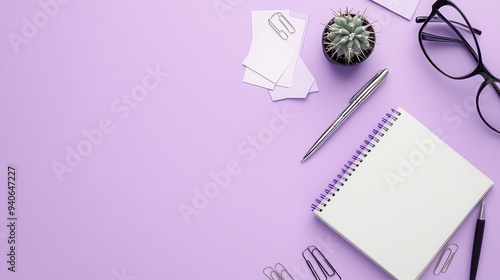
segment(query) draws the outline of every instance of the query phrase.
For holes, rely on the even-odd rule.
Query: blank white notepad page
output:
[[[418,121],[402,109],[398,108],[397,120],[392,120],[393,126],[386,124],[388,131],[381,130],[385,136],[378,136],[379,141],[371,140],[374,146],[367,154],[351,174],[340,188],[325,206],[317,208],[314,212],[319,218],[395,278],[400,279],[416,279],[422,274],[444,244],[491,187],[493,182],[436,136]]]

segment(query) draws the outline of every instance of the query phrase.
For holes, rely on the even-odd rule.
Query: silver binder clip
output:
[[[263,269],[263,273],[267,276],[269,280],[295,280],[281,263],[277,263],[274,268],[270,266],[267,267]]]
[[[275,12],[268,20],[268,22],[271,26],[278,34],[283,40],[287,40],[288,38],[288,34],[282,29],[280,29],[274,24],[273,19],[276,16],[278,20],[284,27],[288,33],[292,34],[296,32],[296,30],[294,27],[286,17],[280,12]]]
[[[449,243],[446,248],[442,250],[440,257],[437,262],[433,272],[436,276],[447,271],[454,257],[456,252],[457,252],[459,247],[458,245],[454,243]]]

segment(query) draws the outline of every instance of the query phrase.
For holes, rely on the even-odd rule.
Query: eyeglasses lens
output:
[[[436,16],[427,23],[421,33],[420,38],[424,51],[437,68],[448,75],[457,78],[465,76],[474,70],[478,64],[478,47],[474,39],[472,32],[460,12],[451,6],[442,6]]]
[[[500,82],[488,84],[485,88],[483,88],[479,96],[478,107],[479,105],[479,110],[484,119],[487,123],[498,131],[500,131]]]

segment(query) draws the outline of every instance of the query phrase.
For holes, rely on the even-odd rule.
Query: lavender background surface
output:
[[[154,0],[134,1],[27,0],[0,2],[0,129],[0,222],[0,279],[146,280],[155,279],[265,279],[261,269],[281,261],[297,279],[313,279],[300,253],[309,245],[316,245],[325,253],[344,279],[389,279],[388,275],[316,218],[308,208],[389,108],[403,107],[428,127],[441,135],[446,142],[494,181],[499,182],[500,137],[483,125],[470,103],[482,80],[478,77],[463,81],[451,80],[437,72],[425,58],[417,41],[418,24],[398,16],[368,0],[336,1],[251,1],[237,0],[169,1]],[[310,15],[302,56],[321,89],[304,99],[272,102],[266,90],[242,82],[244,67],[241,63],[248,52],[251,39],[251,10],[287,9]],[[331,10],[346,6],[367,11],[369,20],[377,20],[378,44],[370,58],[359,66],[348,68],[332,65],[322,55],[320,41],[322,25],[331,19]],[[500,74],[498,25],[495,21],[500,2],[489,0],[479,2],[456,0],[457,4],[483,33],[479,39],[485,61],[492,73]],[[300,160],[309,147],[345,106],[352,94],[377,71],[389,67],[389,77],[374,94],[315,155],[302,165]],[[498,273],[500,218],[500,195],[494,186],[487,196],[487,221],[479,270],[477,279],[493,279]],[[475,210],[451,238],[460,248],[448,272],[434,277],[432,263],[421,279],[468,279],[473,232],[479,208]],[[7,165],[16,165],[18,172],[17,182],[16,273],[8,272]],[[23,31],[29,36],[15,44],[10,43],[14,33],[21,37],[26,20],[39,22],[40,27]],[[422,0],[415,15],[428,15],[433,1]],[[134,100],[129,97],[144,84],[147,88]],[[59,163],[67,167],[61,176],[53,170]],[[185,218],[180,212],[192,206],[193,214]],[[79,148],[87,155],[79,158],[71,153]],[[209,189],[209,197],[200,198],[199,192]],[[41,3],[53,3],[46,13]],[[95,138],[90,147],[86,134]]]

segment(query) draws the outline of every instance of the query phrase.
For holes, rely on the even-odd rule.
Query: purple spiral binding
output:
[[[387,118],[382,118],[380,123],[377,124],[377,129],[373,129],[371,134],[369,134],[367,140],[366,138],[358,150],[352,155],[352,160],[348,160],[346,164],[342,167],[340,171],[324,191],[319,196],[311,206],[312,211],[322,211],[340,190],[356,170],[362,163],[364,158],[369,156],[373,149],[375,149],[380,140],[390,129],[401,114],[398,110],[392,109],[392,112],[386,114]]]

